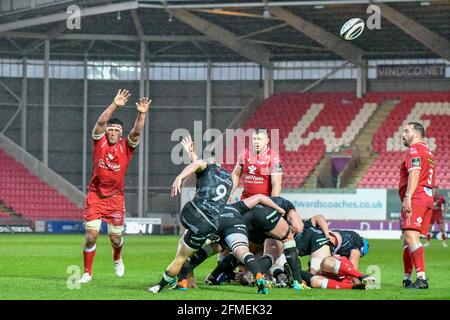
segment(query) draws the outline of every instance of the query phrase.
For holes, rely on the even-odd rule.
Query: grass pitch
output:
[[[82,273],[83,258],[82,253],[83,235],[0,235],[0,299],[52,299],[79,300],[84,299],[135,300],[139,299],[202,300],[270,300],[274,299],[293,300],[310,300],[371,299],[390,300],[399,299],[403,300],[418,299],[450,299],[450,248],[443,248],[440,241],[433,240],[431,247],[425,249],[426,269],[431,289],[410,291],[401,287],[403,270],[402,261],[402,248],[400,240],[370,240],[370,249],[368,255],[361,259],[360,270],[367,273],[369,266],[378,266],[381,274],[381,289],[368,291],[350,290],[332,290],[312,289],[298,293],[291,289],[272,288],[267,296],[258,295],[255,288],[241,286],[237,284],[223,284],[219,286],[210,286],[203,284],[203,279],[213,268],[217,261],[214,257],[209,259],[195,271],[198,288],[185,291],[165,290],[157,295],[148,293],[145,289],[159,281],[164,269],[173,257],[176,249],[178,238],[173,236],[126,236],[123,254],[126,275],[122,278],[117,278],[114,273],[110,245],[106,235],[101,235],[97,245],[97,251],[94,264],[92,282],[82,285],[80,289],[71,288],[78,269]],[[307,266],[307,259],[302,259],[303,266]]]

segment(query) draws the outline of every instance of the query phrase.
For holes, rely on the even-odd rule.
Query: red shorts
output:
[[[431,219],[432,215],[432,208],[427,207],[423,206],[414,205],[414,203],[411,205],[412,209],[410,213],[408,213],[404,210],[402,210],[401,215],[401,224],[402,230],[410,229],[419,231],[423,235],[427,234]]]
[[[89,192],[86,201],[86,206],[84,210],[84,217],[86,222],[100,219],[105,222],[113,224],[115,226],[120,226],[124,225],[124,214],[125,210],[124,203],[124,195],[116,195],[109,197],[105,198],[101,198],[94,192]]]
[[[351,276],[336,276],[338,275],[327,273],[325,273],[322,275],[328,279],[332,280],[345,284],[355,284],[356,278],[355,278]]]
[[[435,213],[433,212],[431,219],[430,225],[431,223],[431,225],[435,224],[439,224],[443,223],[443,213],[441,212]]]
[[[329,279],[332,279],[341,282],[352,283],[353,279],[353,277],[349,276],[339,276],[333,273],[323,272],[322,271],[322,275]],[[347,257],[343,256],[332,256],[335,258],[339,260],[340,261],[345,261],[353,267],[352,263],[349,261]]]
[[[353,285],[354,283],[355,285],[355,281],[356,281],[354,277],[348,276],[346,276],[341,279],[335,281],[338,281],[342,283],[349,284]]]

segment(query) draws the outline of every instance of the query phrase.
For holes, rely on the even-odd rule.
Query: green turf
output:
[[[111,250],[107,237],[102,235],[98,243],[94,266],[94,277],[91,283],[82,285],[81,289],[68,289],[67,282],[70,275],[67,270],[71,265],[82,266],[82,235],[0,235],[0,299],[176,299],[210,299],[222,300],[245,299],[253,300],[260,299],[443,299],[450,299],[450,258],[450,248],[443,248],[439,241],[434,240],[431,247],[426,249],[426,266],[430,289],[412,291],[401,288],[402,271],[401,240],[370,240],[370,254],[361,260],[360,270],[364,272],[369,265],[377,265],[381,271],[381,289],[368,291],[350,290],[327,290],[315,289],[298,293],[290,289],[272,288],[268,296],[256,295],[256,288],[246,287],[235,284],[225,284],[218,286],[207,286],[201,282],[215,264],[215,258],[211,258],[196,270],[197,282],[200,288],[187,291],[166,290],[156,295],[145,292],[148,286],[157,283],[164,269],[173,257],[176,249],[177,238],[172,236],[128,236],[125,241],[124,256],[126,271],[125,277],[120,279],[115,276],[112,265]]]

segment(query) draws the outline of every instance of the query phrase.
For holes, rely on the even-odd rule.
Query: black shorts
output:
[[[295,236],[296,246],[299,256],[306,256],[310,255],[317,250],[326,245],[330,246],[331,243],[329,239],[325,237],[325,236],[321,230],[313,227],[306,229],[301,233],[300,233]]]
[[[247,229],[244,221],[241,215],[239,214],[234,214],[232,215],[221,215],[219,218],[219,222],[218,233],[221,238],[225,238],[227,236],[231,234],[237,233],[241,233],[245,235],[247,235]]]
[[[237,214],[232,213],[230,214],[224,214],[220,215],[219,220],[219,226],[217,231],[220,238],[219,242],[222,247],[227,247],[233,251],[235,240],[234,242],[234,238],[239,239],[241,243],[243,239],[247,239],[247,229],[244,221],[238,212]],[[247,247],[248,245],[248,239],[247,241]],[[229,242],[232,238],[231,243]],[[233,245],[230,244],[233,243]]]
[[[215,226],[212,225],[210,221],[206,220],[200,212],[190,203],[190,202],[186,203],[181,212],[180,221],[183,226],[188,230],[184,236],[184,241],[187,245],[193,249],[200,249],[206,240],[207,236],[211,233],[214,233],[216,230]]]
[[[259,230],[264,233],[267,233],[273,230],[277,225],[279,221],[282,217],[280,213],[278,213],[275,209],[261,206],[257,206],[251,210],[243,215],[246,225],[252,224],[253,228]]]
[[[248,237],[249,241],[257,245],[263,245],[266,239],[271,237],[266,234],[265,233],[255,229],[249,229],[248,232]]]

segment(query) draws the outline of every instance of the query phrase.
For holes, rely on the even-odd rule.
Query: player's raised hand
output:
[[[139,99],[138,103],[137,101],[136,103],[137,111],[141,113],[147,113],[150,107],[152,100],[146,97]]]
[[[171,189],[171,196],[174,197],[181,193],[181,188],[182,178],[181,180],[178,176],[173,183]]]
[[[181,142],[185,150],[188,154],[194,151],[194,144],[190,135],[188,136],[183,138]]]
[[[131,96],[131,94],[128,90],[124,89],[125,90],[119,89],[117,94],[115,98],[114,99],[114,105],[115,103],[118,107],[122,107],[126,105],[129,97]]]

